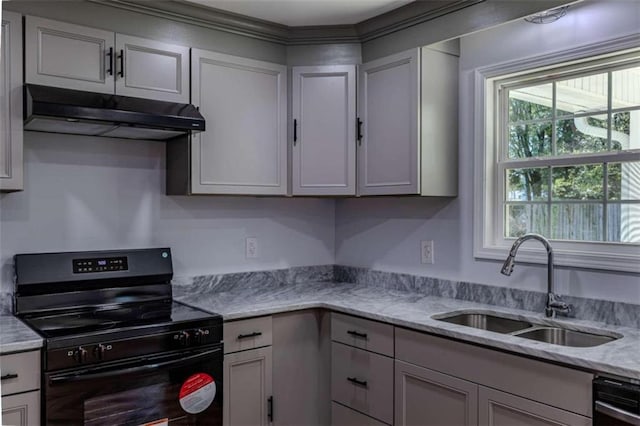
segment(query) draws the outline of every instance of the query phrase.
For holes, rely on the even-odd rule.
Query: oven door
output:
[[[222,403],[223,351],[220,345],[205,348],[136,360],[87,369],[44,374],[45,395],[45,416],[47,425],[86,425],[90,426],[137,425],[197,425],[222,426]]]

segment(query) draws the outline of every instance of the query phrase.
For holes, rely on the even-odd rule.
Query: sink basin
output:
[[[519,337],[559,345],[571,347],[594,347],[617,339],[609,336],[589,333],[571,330],[555,327],[537,327],[534,329],[515,334]]]
[[[524,321],[515,320],[481,313],[465,313],[443,318],[438,318],[438,320],[455,324],[462,325],[505,334],[532,327],[531,323]]]

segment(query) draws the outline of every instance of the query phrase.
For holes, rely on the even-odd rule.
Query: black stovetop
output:
[[[167,301],[161,302],[137,303],[91,307],[80,308],[53,313],[22,317],[27,324],[45,338],[52,339],[98,333],[103,334],[107,333],[122,335],[133,329],[150,326],[160,326],[174,328],[189,327],[191,322],[200,322],[204,320],[216,322],[221,322],[221,317],[177,302]]]

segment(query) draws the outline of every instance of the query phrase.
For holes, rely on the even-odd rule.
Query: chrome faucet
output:
[[[571,310],[571,306],[562,300],[561,297],[554,293],[554,275],[553,250],[548,240],[544,237],[538,234],[533,233],[529,233],[517,239],[511,247],[509,254],[502,267],[501,272],[503,275],[510,276],[514,268],[516,254],[520,246],[526,241],[532,239],[536,240],[542,243],[546,249],[548,258],[547,263],[548,270],[547,275],[548,292],[545,310],[545,316],[549,318],[554,318],[557,312],[568,314]]]

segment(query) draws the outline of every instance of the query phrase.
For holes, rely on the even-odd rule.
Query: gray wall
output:
[[[293,266],[334,263],[334,200],[239,197],[169,197],[164,195],[164,143],[110,139],[25,132],[25,191],[0,195],[0,291],[12,286],[12,255],[19,252],[82,250],[155,246],[171,246],[174,253],[174,267],[177,275],[192,275],[225,272],[282,268]],[[322,60],[331,62],[336,58],[359,58],[359,46],[298,48],[299,54],[290,54],[285,46],[201,27],[92,3],[73,1],[6,1],[1,4],[4,9],[149,38],[273,62],[286,63],[289,56],[306,65]],[[245,237],[258,237],[260,258],[245,260]]]
[[[499,274],[501,263],[497,261],[474,260],[472,247],[473,229],[474,142],[479,136],[474,134],[474,96],[473,75],[475,68],[538,55],[605,40],[640,31],[640,1],[614,0],[587,1],[571,7],[567,16],[553,24],[533,25],[520,20],[461,38],[459,109],[459,197],[453,200],[443,199],[395,198],[337,200],[336,205],[336,262],[345,265],[372,267],[377,269],[540,291],[546,291],[546,268],[542,266],[517,265],[511,278]],[[640,276],[631,274],[561,268],[556,273],[559,292],[571,295],[622,301],[640,304]],[[435,240],[435,265],[420,264],[420,240]]]
[[[25,132],[25,191],[0,195],[0,261],[4,290],[12,284],[12,255],[25,252],[88,250],[168,246],[172,248],[175,272],[179,276],[238,271],[284,268],[291,266],[330,264],[334,262],[334,200],[211,196],[185,197],[164,195],[165,170],[164,143]],[[258,237],[260,258],[245,259],[245,237]]]

